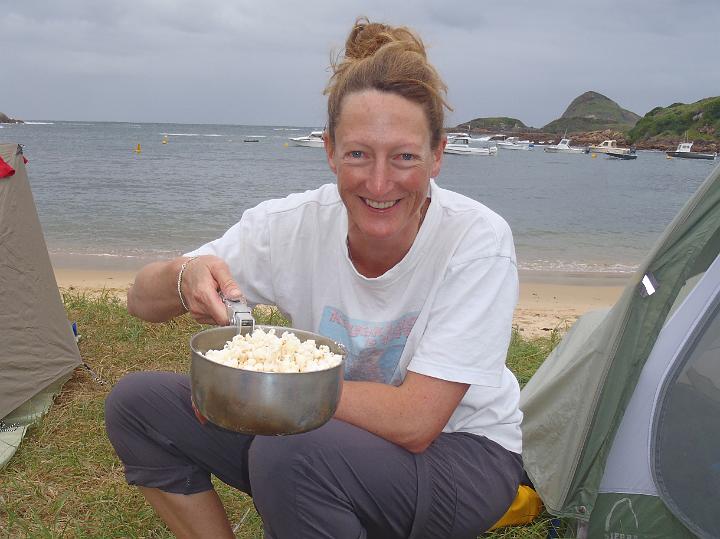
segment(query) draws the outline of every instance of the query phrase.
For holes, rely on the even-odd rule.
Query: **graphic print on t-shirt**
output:
[[[350,380],[379,382],[397,385],[401,380],[394,376],[407,339],[420,312],[410,312],[395,320],[374,322],[350,318],[336,307],[326,306],[323,311],[319,329],[319,333],[344,345],[348,351],[345,366],[345,379]]]

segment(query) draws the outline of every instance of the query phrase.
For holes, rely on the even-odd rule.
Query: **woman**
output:
[[[179,259],[151,264],[140,271],[128,296],[128,311],[146,320],[163,321],[188,311],[199,321],[226,324],[226,310],[217,293],[277,306],[291,318],[293,327],[321,333],[345,344],[349,351],[344,388],[335,417],[323,427],[307,433],[282,437],[254,437],[230,432],[198,420],[192,410],[188,377],[166,373],[138,373],[121,380],[107,400],[107,432],[125,466],[127,480],[138,487],[177,537],[233,537],[225,512],[209,480],[210,473],[252,496],[269,538],[476,537],[501,517],[514,498],[522,472],[518,382],[504,365],[518,287],[513,242],[507,223],[481,204],[438,187],[432,179],[439,174],[445,142],[443,131],[444,85],[427,61],[423,44],[410,30],[357,20],[328,87],[328,125],[325,140],[328,163],[338,180],[317,190],[265,202],[250,210],[220,238]]]

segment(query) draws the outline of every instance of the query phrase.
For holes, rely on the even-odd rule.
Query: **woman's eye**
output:
[[[363,152],[361,151],[355,150],[357,151],[353,151],[349,152],[350,157],[357,159],[361,158],[363,156]]]
[[[401,155],[400,153],[400,158],[405,161],[410,161],[414,159],[414,154],[408,153],[402,153]]]

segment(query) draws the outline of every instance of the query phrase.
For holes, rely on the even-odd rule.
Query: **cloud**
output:
[[[480,116],[509,115],[539,127],[559,116],[574,97],[587,90],[597,90],[638,114],[675,101],[690,102],[719,92],[720,70],[711,68],[717,63],[716,21],[720,19],[720,4],[714,0],[642,0],[633,2],[606,0],[601,6],[565,0],[543,3],[527,0],[504,2],[468,2],[456,5],[427,0],[412,2],[372,0],[364,2],[337,0],[254,2],[246,0],[180,0],[114,1],[69,0],[45,4],[33,0],[5,5],[0,47],[12,51],[12,84],[3,84],[0,110],[26,119],[59,119],[297,124],[320,125],[325,110],[322,90],[326,82],[331,51],[340,49],[353,21],[359,15],[416,28],[427,45],[430,58],[450,87],[449,98],[455,109],[448,121],[458,123]]]

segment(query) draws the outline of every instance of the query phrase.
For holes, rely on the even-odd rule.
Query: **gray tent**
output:
[[[0,468],[4,467],[15,452],[28,426],[48,409],[53,396],[81,362],[78,348],[59,293],[29,184],[21,148],[18,144],[0,144],[0,157],[15,170],[15,174],[0,179],[0,412]]]
[[[675,218],[632,279],[617,303],[609,311],[589,313],[580,318],[522,391],[525,468],[550,513],[570,519],[571,536],[638,539],[649,538],[720,537],[720,315],[720,168],[716,168]]]

